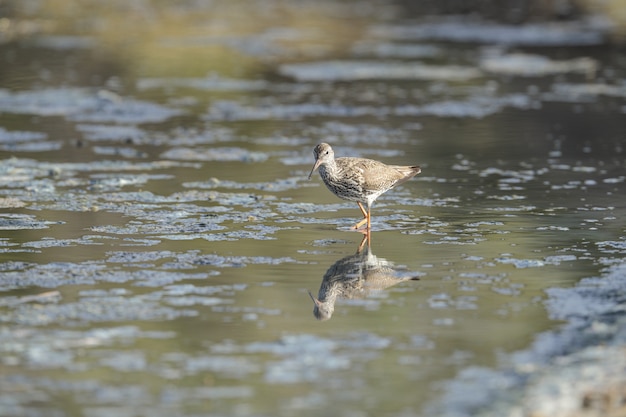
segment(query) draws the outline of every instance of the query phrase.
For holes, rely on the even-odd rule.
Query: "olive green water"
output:
[[[167,5],[140,2],[99,7],[96,13],[64,1],[52,7],[34,1],[32,11],[17,7],[4,19],[0,97],[0,416],[195,416],[200,415],[293,416],[421,415],[436,405],[446,383],[467,367],[497,367],[507,353],[526,348],[539,333],[559,326],[548,318],[543,304],[546,288],[569,286],[623,257],[624,223],[625,65],[604,27],[566,26],[564,39],[542,26],[551,45],[527,39],[518,26],[495,29],[510,42],[493,49],[500,40],[459,43],[436,34],[445,23],[466,30],[463,21],[428,23],[405,19],[400,6],[369,3],[223,3]],[[313,147],[322,140],[332,144],[337,155],[370,157],[393,164],[421,164],[422,175],[379,198],[374,207],[369,257],[353,257],[352,267],[386,276],[388,287],[336,301],[331,319],[316,321],[308,291],[317,296],[325,273],[344,258],[357,254],[362,235],[349,229],[360,216],[358,208],[331,195],[316,174],[308,181]],[[355,275],[353,268],[340,283],[367,282],[367,272]],[[469,27],[476,38],[486,36],[480,24]],[[517,58],[512,70],[501,69]]]

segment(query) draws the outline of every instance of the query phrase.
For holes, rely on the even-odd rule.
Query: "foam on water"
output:
[[[556,331],[539,334],[530,348],[502,357],[502,367],[495,369],[472,367],[465,369],[445,385],[445,393],[441,400],[431,404],[430,410],[438,415],[452,417],[472,415],[481,416],[510,416],[526,414],[565,415],[560,413],[575,413],[583,410],[585,398],[592,393],[605,395],[626,382],[623,371],[624,356],[620,347],[625,341],[623,313],[626,290],[626,263],[618,262],[606,268],[601,277],[586,278],[573,288],[555,288],[547,290],[546,309],[553,319],[566,322]],[[471,386],[481,385],[480,395],[468,395]],[[572,255],[550,261],[573,261]]]

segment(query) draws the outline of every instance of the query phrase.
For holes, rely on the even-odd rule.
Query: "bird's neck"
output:
[[[331,160],[331,161],[326,162],[320,166],[320,172],[323,178],[332,179],[336,179],[338,175],[338,169],[335,160]]]

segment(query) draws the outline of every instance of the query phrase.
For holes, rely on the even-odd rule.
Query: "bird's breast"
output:
[[[329,169],[322,165],[319,170],[323,181],[329,190],[337,196],[346,200],[353,201],[366,202],[366,194],[362,187],[361,182],[357,176],[352,175],[338,167],[335,169]]]

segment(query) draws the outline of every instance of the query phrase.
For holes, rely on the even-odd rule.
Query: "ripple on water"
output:
[[[408,104],[395,106],[377,105],[329,104],[309,103],[287,104],[277,103],[273,104],[265,103],[257,105],[244,105],[234,101],[217,101],[212,104],[206,117],[210,121],[271,120],[279,119],[284,120],[298,120],[309,117],[316,117],[355,118],[367,116],[381,117],[381,118],[394,116],[405,117],[416,116],[463,117],[481,118],[497,113],[508,107],[524,109],[532,108],[537,105],[527,94],[510,94],[497,97],[476,95],[463,100],[447,100],[421,105]]]
[[[518,268],[529,268],[540,267],[545,266],[546,263],[542,260],[534,259],[520,259],[509,257],[497,257],[494,261],[504,264],[512,265]]]
[[[0,110],[7,113],[30,114],[45,116],[64,116],[73,121],[102,123],[107,122],[136,124],[161,122],[182,113],[180,110],[170,108],[154,103],[128,98],[124,98],[105,91],[97,92],[81,88],[50,88],[33,91],[27,91],[11,92],[7,90],[0,90]]]
[[[430,58],[439,56],[443,54],[444,50],[438,46],[421,43],[402,43],[380,42],[362,41],[354,44],[352,51],[353,54],[359,56],[374,56],[382,58]]]
[[[32,41],[39,47],[62,51],[77,49],[90,49],[98,46],[97,40],[95,38],[88,36],[64,35],[57,35],[45,34],[47,35],[37,37]]]
[[[360,333],[352,333],[342,338],[332,340],[309,334],[288,335],[275,342],[254,342],[241,348],[244,352],[253,353],[270,353],[279,357],[279,361],[266,362],[264,376],[265,382],[279,384],[287,384],[317,381],[327,372],[348,369],[356,363],[367,362],[378,356],[377,352],[389,346],[391,341],[385,338],[365,332]]]
[[[0,128],[0,150],[15,152],[36,152],[56,150],[61,149],[62,143],[58,141],[44,141],[48,137],[47,133],[27,131],[9,131],[1,127]]]
[[[143,321],[158,320],[170,320],[181,317],[197,316],[197,312],[193,310],[177,309],[166,307],[159,303],[142,296],[125,298],[115,297],[100,297],[96,300],[90,299],[61,304],[21,304],[10,311],[0,314],[0,322],[31,326],[47,326],[55,323],[76,324],[82,324],[98,322],[119,322],[139,320]]]
[[[159,340],[174,338],[176,333],[167,331],[145,331],[135,326],[124,325],[102,328],[96,327],[79,331],[65,329],[61,330],[45,328],[39,328],[35,331],[26,331],[22,328],[12,329],[5,327],[0,333],[0,352],[5,360],[10,358],[13,365],[23,364],[36,367],[71,369],[78,371],[84,370],[83,365],[78,360],[74,353],[76,349],[106,347],[119,342],[130,343],[139,339],[155,339]],[[92,350],[86,350],[86,355],[91,355]],[[52,345],[49,340],[55,340]],[[115,354],[122,353],[115,350]]]
[[[147,132],[136,126],[123,126],[96,124],[77,124],[76,129],[80,131],[85,139],[92,141],[120,141],[120,140],[137,142],[146,136]]]
[[[141,180],[141,178],[169,178],[169,175],[156,174],[152,177],[144,177],[150,174],[137,174],[137,172],[159,170],[178,167],[198,168],[198,164],[182,162],[168,161],[133,162],[119,160],[113,161],[106,160],[87,162],[62,162],[58,163],[39,161],[33,159],[19,158],[8,158],[0,161],[0,182],[12,187],[11,191],[13,195],[18,195],[23,199],[37,202],[42,199],[42,196],[26,192],[35,188],[47,187],[53,193],[56,187],[64,184],[62,180],[71,181],[68,185],[79,185],[84,183],[75,178],[79,172],[90,173],[96,172],[100,175],[105,172],[111,172],[110,177],[129,178],[119,172],[131,172]],[[60,198],[67,193],[60,194],[55,198]],[[86,195],[85,199],[95,197]]]
[[[626,86],[622,85],[615,85],[603,83],[582,83],[578,84],[568,83],[554,83],[551,87],[551,91],[543,94],[544,99],[552,101],[579,102],[583,102],[591,100],[595,100],[598,96],[619,97],[623,98],[626,97]]]
[[[261,152],[257,152],[235,147],[213,147],[209,149],[205,148],[173,148],[166,151],[161,154],[161,158],[179,160],[206,161],[230,161],[253,162],[262,162],[268,159],[268,154]]]
[[[47,238],[37,241],[25,242],[20,246],[24,248],[35,248],[39,249],[43,248],[60,247],[70,247],[82,245],[103,245],[102,239],[103,240],[109,239],[107,237],[92,235],[87,235],[74,239],[67,239]]]
[[[216,74],[211,74],[206,77],[200,78],[178,78],[174,77],[170,78],[142,78],[137,81],[137,87],[142,90],[151,89],[159,89],[175,87],[180,88],[191,88],[199,90],[214,91],[253,91],[264,90],[268,88],[270,84],[265,80],[253,80],[228,78],[220,76]]]
[[[386,39],[403,40],[436,40],[458,42],[477,42],[491,44],[496,43],[510,45],[551,46],[596,45],[604,43],[606,35],[609,30],[609,23],[600,19],[589,19],[577,21],[536,23],[529,23],[518,25],[509,25],[483,21],[450,17],[430,20],[409,25],[400,25],[396,23],[388,25],[383,24],[374,26],[369,30],[374,36]]]
[[[605,241],[597,242],[596,245],[601,248],[603,252],[609,254],[626,253],[626,240],[620,240],[618,241]]]
[[[300,188],[305,179],[304,177],[291,177],[287,178],[280,178],[273,181],[263,182],[249,183],[225,180],[221,180],[217,178],[212,178],[208,181],[194,182],[187,182],[182,184],[185,188],[202,189],[209,189],[220,188],[237,190],[246,189],[250,189],[262,191],[273,191],[277,192]]]
[[[44,229],[48,228],[52,225],[59,224],[64,224],[64,222],[55,221],[37,220],[36,216],[27,214],[9,213],[0,213],[0,230],[17,230],[40,229]]]
[[[133,283],[137,286],[152,287],[157,287],[185,280],[202,280],[219,273],[215,271],[209,272],[187,273],[156,269],[145,269],[129,270],[115,267],[102,261],[87,261],[82,263],[60,262],[52,262],[42,265],[33,265],[25,264],[23,269],[4,271],[0,274],[0,289],[4,291],[31,287],[54,288],[70,285],[87,285],[101,282],[112,283]],[[134,266],[143,267],[147,266],[138,261]]]
[[[384,79],[388,80],[401,79],[464,81],[476,78],[482,75],[481,71],[473,67],[427,65],[415,62],[397,61],[345,61],[329,61],[295,64],[284,64],[280,66],[279,71],[282,75],[288,76],[300,81],[349,81],[369,79]]]
[[[547,57],[540,55],[520,53],[514,53],[512,54],[502,54],[488,55],[480,60],[480,65],[485,71],[500,74],[527,76],[542,76],[554,74],[575,73],[581,73],[585,75],[593,76],[599,67],[598,62],[593,59],[586,57],[567,60],[553,60]]]

